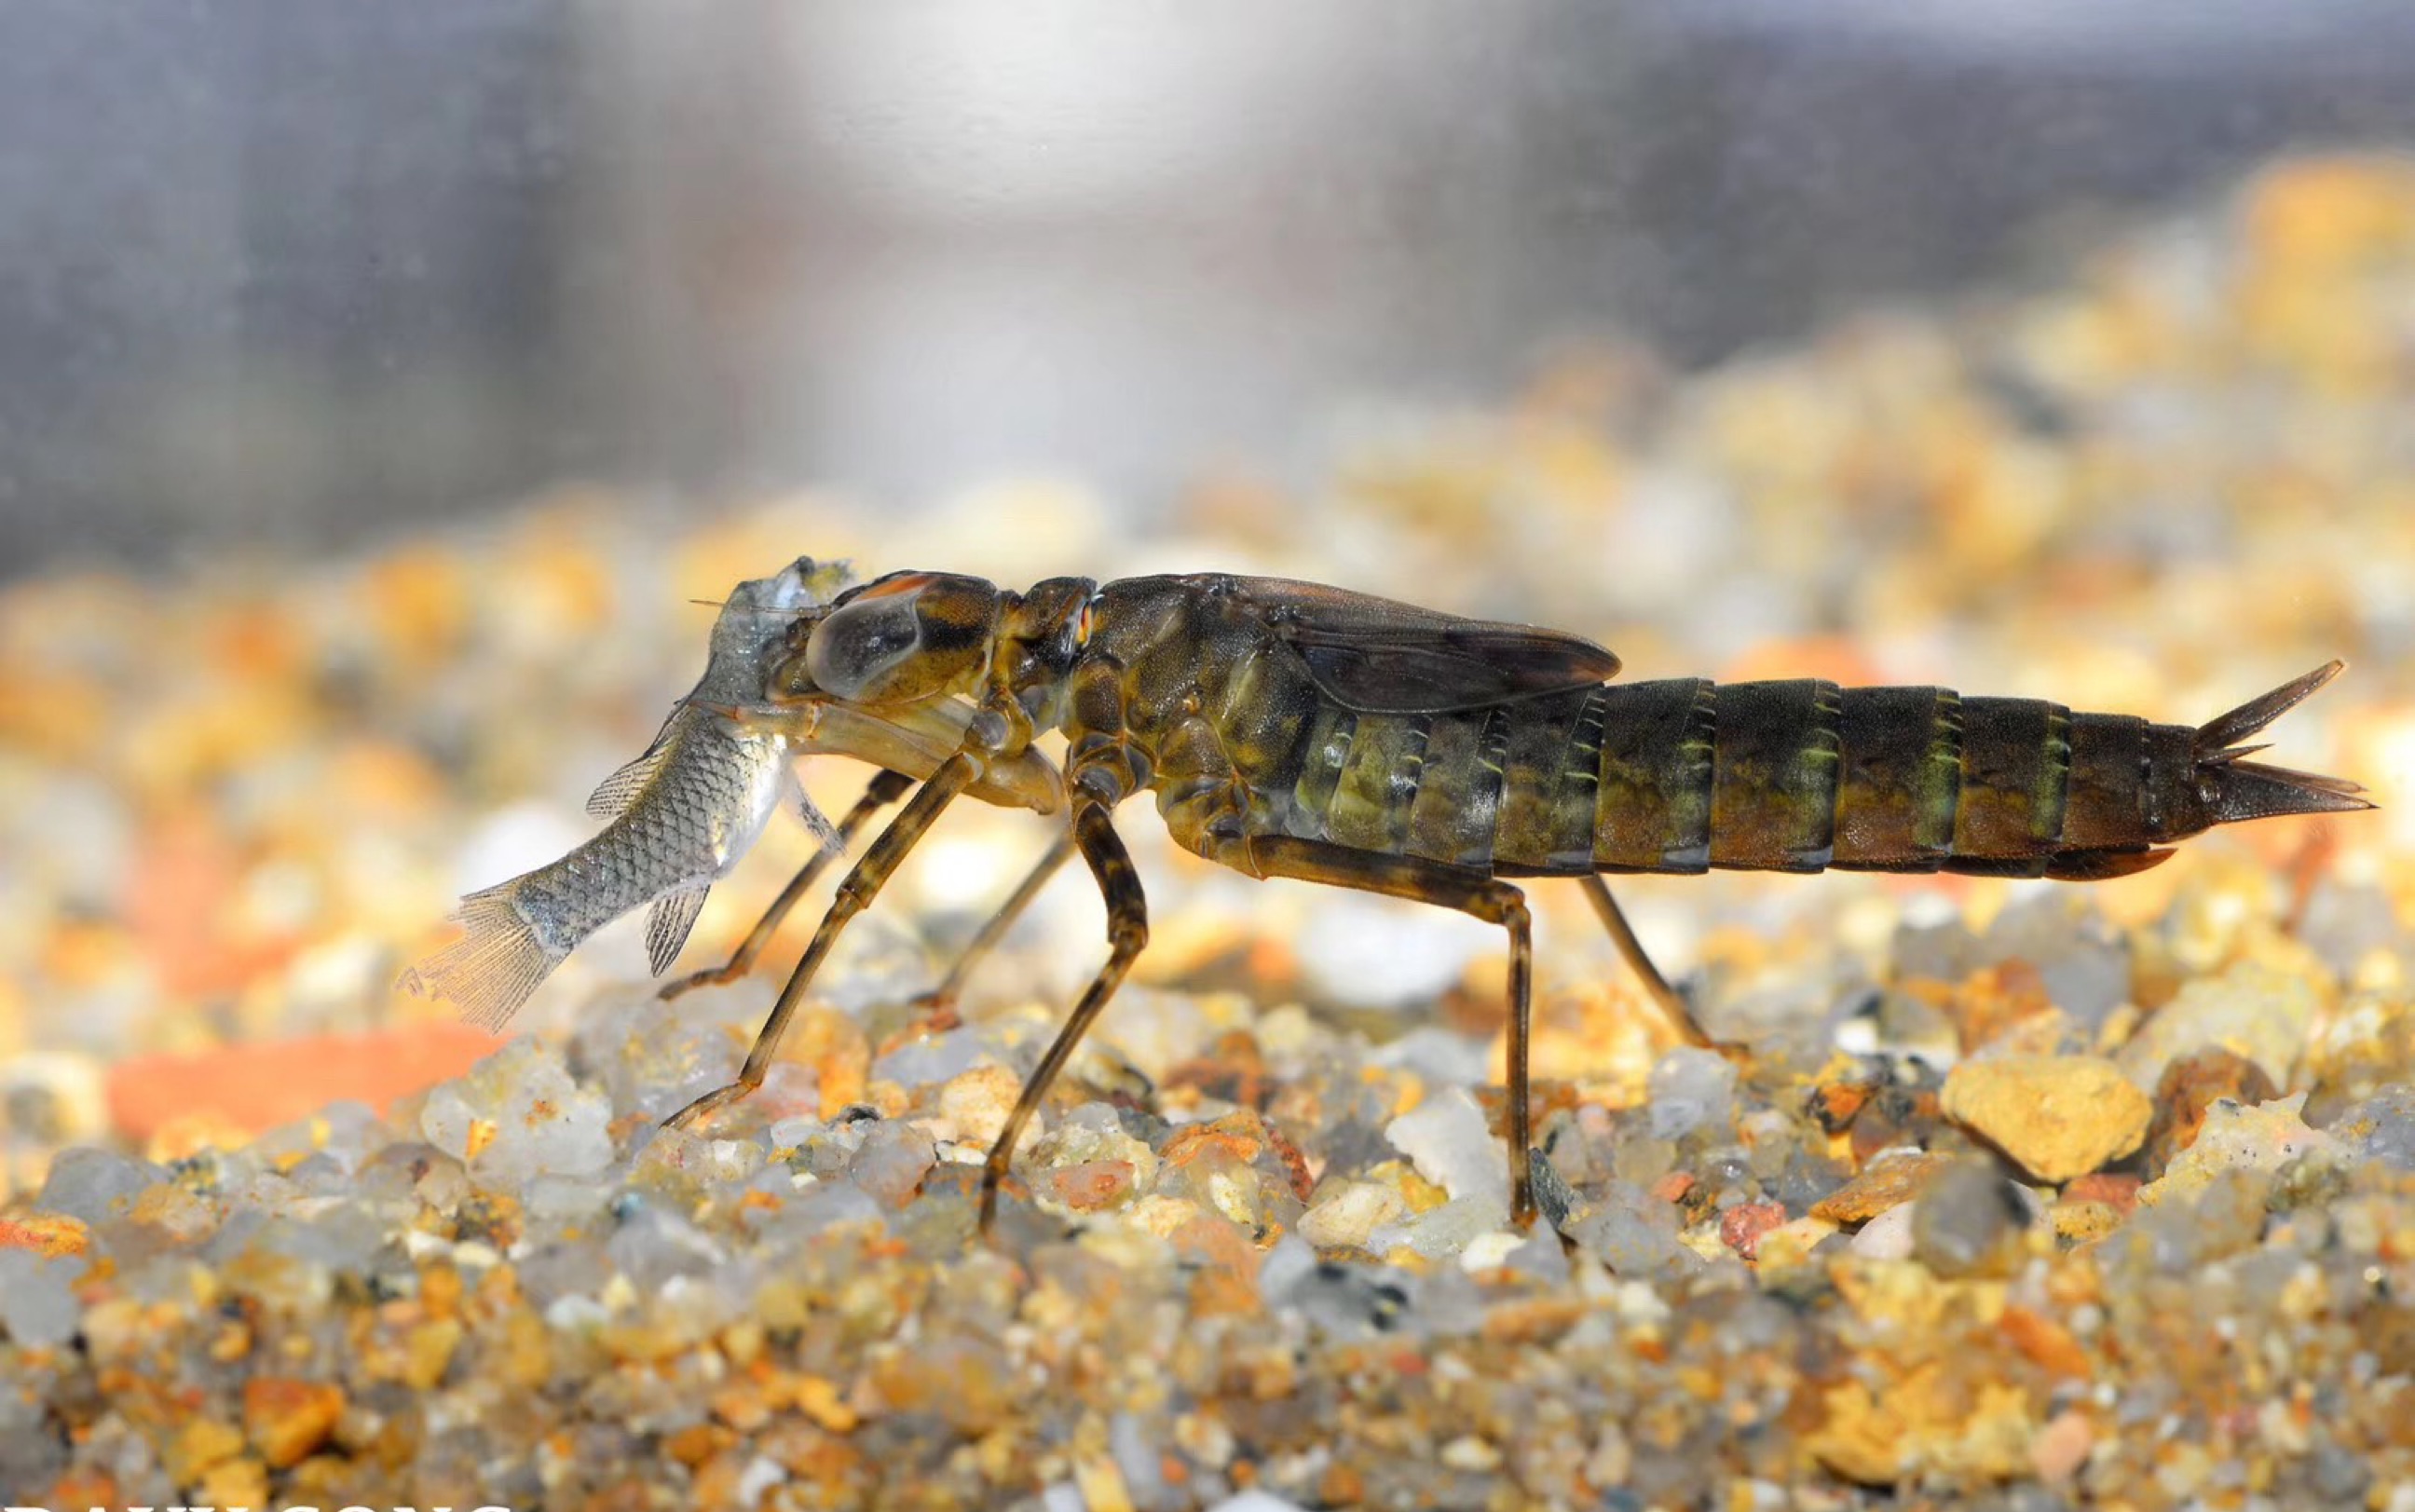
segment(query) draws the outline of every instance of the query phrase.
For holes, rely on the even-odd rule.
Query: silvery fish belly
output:
[[[650,962],[657,975],[668,966],[684,942],[711,887],[750,847],[785,795],[797,800],[807,824],[827,835],[828,822],[803,803],[788,765],[789,739],[779,727],[732,717],[761,699],[763,657],[797,613],[818,606],[826,585],[805,561],[774,577],[743,583],[733,592],[715,626],[707,672],[644,754],[606,779],[587,803],[591,816],[611,821],[598,835],[549,864],[464,897],[455,916],[465,931],[459,939],[402,974],[400,988],[457,1002],[470,1020],[499,1028],[552,970],[594,930],[640,906],[652,905],[646,930]]]

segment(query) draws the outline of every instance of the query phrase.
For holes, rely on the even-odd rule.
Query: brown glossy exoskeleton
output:
[[[949,977],[943,996],[1068,855],[1082,856],[1107,903],[1109,956],[1031,1076],[985,1164],[982,1214],[987,1226],[1019,1132],[1147,942],[1146,900],[1112,816],[1123,799],[1148,790],[1178,843],[1255,877],[1294,877],[1436,904],[1502,925],[1509,936],[1508,1127],[1516,1216],[1532,1216],[1527,1045],[1532,974],[1528,910],[1516,878],[1575,877],[1641,980],[1696,1043],[1710,1043],[1682,998],[1649,963],[1600,877],[1608,873],[1851,869],[2091,879],[2126,875],[2165,860],[2168,845],[2226,821],[2370,808],[2354,783],[2251,762],[2242,741],[2337,675],[2336,660],[2196,728],[1927,687],[1845,688],[1812,679],[1726,684],[1686,679],[1614,684],[1615,655],[1559,631],[1471,620],[1306,582],[1218,575],[1046,580],[1019,594],[973,576],[907,571],[851,589],[789,621],[766,656],[762,703],[728,713],[804,731],[814,750],[848,750],[831,725],[851,720],[863,730],[960,728],[954,750],[862,749],[887,769],[839,827],[848,835],[921,778],[920,790],[855,862],[734,1082],[674,1115],[674,1125],[703,1115],[758,1085],[787,1025],[837,936],[958,793],[1065,813],[1066,831]],[[668,990],[742,972],[830,852],[784,892],[729,965]],[[1040,734],[1065,740],[1059,782],[1030,781]]]

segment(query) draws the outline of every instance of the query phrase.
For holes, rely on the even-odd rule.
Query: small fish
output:
[[[743,717],[760,700],[766,656],[777,649],[789,622],[824,606],[834,570],[802,561],[774,577],[742,583],[726,603],[714,628],[707,670],[694,691],[676,708],[645,753],[606,778],[587,802],[589,815],[611,821],[600,833],[556,861],[465,897],[454,915],[464,935],[400,976],[398,988],[456,1002],[469,1020],[497,1029],[525,1002],[550,971],[594,930],[648,904],[647,944],[652,972],[664,972],[682,947],[712,885],[743,856],[785,798],[826,845],[835,845],[836,831],[799,790],[790,763],[792,732],[775,723]]]

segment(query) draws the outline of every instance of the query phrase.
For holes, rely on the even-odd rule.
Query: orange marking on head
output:
[[[918,573],[906,575],[870,585],[849,601],[854,602],[922,591],[937,581],[940,575],[932,573]]]

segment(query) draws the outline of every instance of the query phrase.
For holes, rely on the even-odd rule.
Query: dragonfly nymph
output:
[[[852,586],[840,566],[806,560],[735,590],[716,623],[707,672],[646,754],[605,782],[590,807],[608,827],[562,860],[464,900],[464,935],[404,981],[499,1026],[582,938],[611,918],[647,905],[653,969],[668,968],[704,898],[794,785],[789,756],[843,754],[880,768],[863,797],[825,836],[824,851],[784,891],[726,966],[673,982],[666,995],[743,973],[826,863],[889,802],[908,801],[853,863],[732,1084],[702,1096],[668,1121],[696,1121],[760,1085],[786,1027],[842,931],[959,795],[1062,816],[1061,833],[949,974],[943,998],[1067,859],[1080,856],[1106,902],[1108,956],[1024,1087],[985,1164],[980,1220],[987,1229],[1019,1134],[1148,942],[1147,900],[1114,818],[1122,800],[1148,790],[1178,844],[1252,877],[1291,877],[1438,905],[1503,926],[1509,943],[1507,1116],[1514,1216],[1529,1221],[1531,933],[1522,878],[1574,878],[1645,988],[1695,1044],[1714,1042],[1642,951],[1603,879],[1605,874],[1839,869],[2093,880],[2158,864],[2175,843],[2223,822],[2371,808],[2357,784],[2253,761],[2245,741],[2337,675],[2335,660],[2197,727],[1924,686],[1842,687],[1815,678],[1720,684],[1694,678],[1614,683],[1619,659],[1594,642],[1554,630],[1468,619],[1309,582],[1213,574],[1043,581],[1020,594],[970,576],[907,571]],[[1034,742],[1051,731],[1064,740],[1053,759]]]

